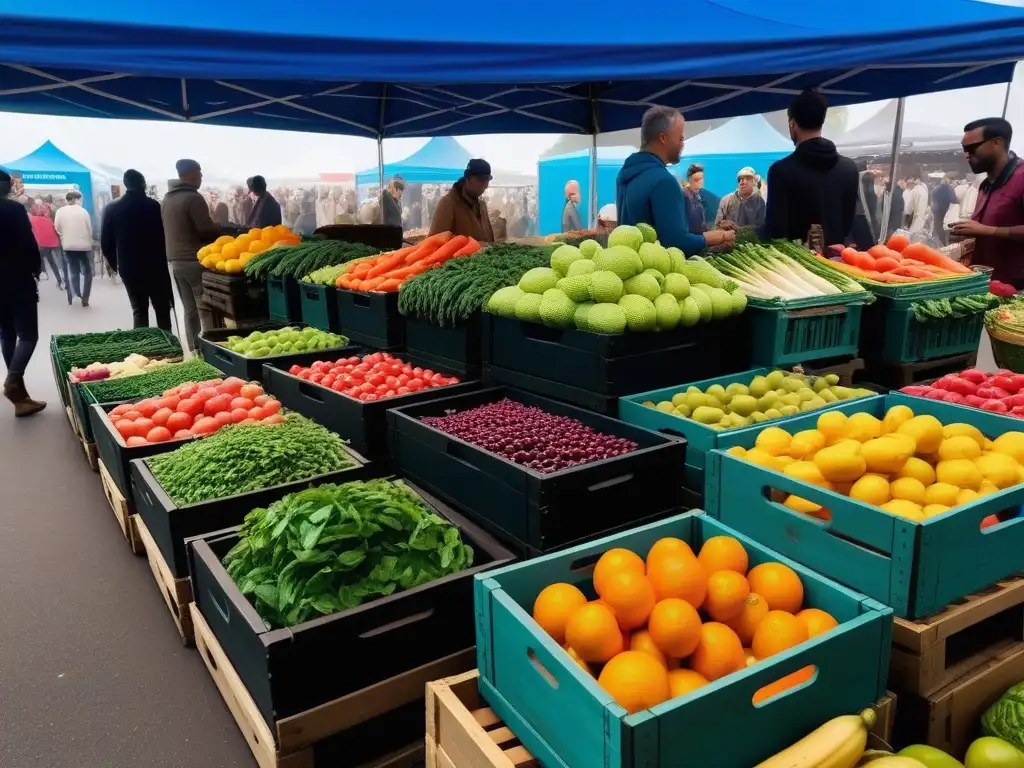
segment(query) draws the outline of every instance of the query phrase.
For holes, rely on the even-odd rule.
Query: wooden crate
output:
[[[480,695],[478,687],[479,674],[475,669],[463,674],[427,684],[426,768],[541,768],[541,764],[519,741],[515,735]],[[871,734],[882,742],[891,743],[897,701],[895,693],[887,692],[886,696],[874,705],[877,715]]]
[[[120,528],[133,553],[140,556],[146,552],[138,533],[138,515],[131,514],[127,501],[117,486],[103,462],[98,460],[98,469],[104,494],[113,511]]]
[[[138,536],[142,543],[152,572],[183,643],[190,647],[194,642],[194,632],[192,616],[189,609],[192,599],[191,579],[187,578],[175,578],[141,516],[135,515]]]
[[[980,725],[981,716],[1006,690],[1024,678],[1024,642],[1018,642],[1004,650],[985,664],[926,697],[909,694],[900,696],[893,746],[898,748],[916,743],[927,744],[938,748],[959,759],[963,759],[966,749],[974,739],[982,735]]]
[[[197,647],[225,702],[246,739],[260,768],[319,768],[315,760],[316,743],[343,730],[358,725],[387,712],[398,701],[404,703],[423,693],[424,675],[432,671],[464,669],[473,663],[475,656],[472,649],[393,678],[297,715],[279,720],[273,730],[266,722],[199,610],[193,602],[190,606]],[[420,741],[361,764],[358,768],[411,768],[422,763],[424,751],[424,742]]]
[[[891,364],[881,364],[868,367],[867,380],[897,389],[940,377],[948,373],[958,372],[975,366],[977,361],[977,351],[952,356],[909,363]]]
[[[80,443],[82,447],[89,465],[93,471],[98,471],[98,452],[95,442],[87,442],[84,437],[82,428],[79,424],[75,412],[70,406],[66,406],[66,413],[76,438]]]
[[[970,595],[932,616],[914,621],[898,618],[894,619],[889,685],[898,691],[924,696],[942,688],[996,657],[1004,650],[1024,640],[1024,576],[1016,576],[1001,581],[989,588]]]

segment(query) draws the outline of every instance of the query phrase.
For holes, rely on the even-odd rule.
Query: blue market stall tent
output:
[[[564,194],[565,184],[571,180],[577,181],[580,188],[581,201],[579,207],[585,227],[591,194],[590,186],[591,182],[590,172],[591,156],[590,150],[582,150],[544,159],[538,163],[538,190],[539,232],[544,235],[562,231],[561,216],[565,201]],[[615,179],[625,159],[638,150],[630,146],[598,147],[596,168],[597,178],[597,207],[616,202],[615,193]]]
[[[407,183],[452,184],[461,177],[468,162],[471,158],[470,153],[454,138],[445,136],[432,138],[421,148],[401,161],[385,164],[383,170],[385,183],[395,176],[401,176]],[[379,184],[379,169],[375,167],[356,173],[356,186],[373,185]]]
[[[74,188],[81,192],[83,198],[82,204],[91,214],[95,214],[94,207],[92,177],[90,169],[78,162],[47,140],[34,151],[18,159],[7,162],[3,165],[8,171],[20,174],[23,183],[27,188],[26,193],[32,195],[32,187],[43,187],[70,190]]]

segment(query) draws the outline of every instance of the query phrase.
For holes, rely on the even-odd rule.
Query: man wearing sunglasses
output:
[[[971,220],[957,222],[951,230],[959,237],[975,239],[972,262],[993,267],[993,279],[1009,283],[1020,289],[1024,289],[1024,165],[1009,148],[1012,137],[1012,126],[1003,118],[986,118],[966,124],[962,144],[965,158],[974,173],[985,173],[987,177],[980,187],[977,200]]]

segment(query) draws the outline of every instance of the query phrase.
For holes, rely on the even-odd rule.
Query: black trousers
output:
[[[169,274],[166,269],[157,267],[153,274],[139,275],[121,275],[132,309],[135,328],[149,327],[149,306],[152,305],[158,328],[168,331],[172,331],[171,316],[173,297]]]

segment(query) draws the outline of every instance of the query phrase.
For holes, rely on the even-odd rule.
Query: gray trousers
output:
[[[198,351],[198,336],[201,330],[212,327],[213,321],[212,313],[204,308],[201,300],[202,292],[202,275],[205,268],[197,261],[171,261],[170,266],[184,314],[185,328],[185,338],[180,340],[193,351]]]

